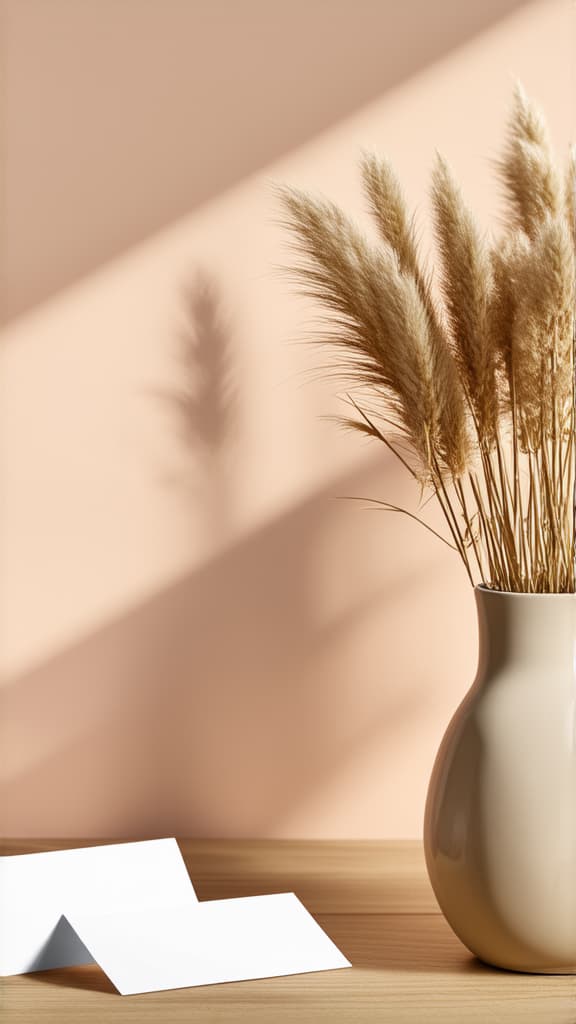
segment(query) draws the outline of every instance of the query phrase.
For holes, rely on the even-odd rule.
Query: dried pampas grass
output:
[[[507,203],[508,227],[502,239],[484,239],[445,160],[438,156],[432,179],[432,205],[440,269],[441,304],[435,301],[429,276],[419,257],[416,230],[397,177],[387,161],[367,154],[360,163],[364,190],[381,242],[370,244],[337,206],[290,188],[279,189],[285,224],[292,235],[294,259],[291,269],[303,292],[323,308],[322,336],[340,355],[338,371],[354,389],[350,415],[342,418],[345,425],[385,444],[425,489],[430,488],[442,508],[450,536],[444,539],[459,552],[470,580],[511,592],[572,592],[576,591],[574,521],[575,454],[574,339],[576,200],[576,152],[571,151],[566,176],[562,176],[554,160],[543,116],[517,85],[504,153],[497,166]],[[405,512],[432,530],[421,517],[383,501],[382,507]]]

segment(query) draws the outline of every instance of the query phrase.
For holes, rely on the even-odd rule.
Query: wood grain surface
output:
[[[354,965],[353,969],[125,997],[119,996],[97,966],[78,967],[0,979],[0,1018],[3,1024],[69,1024],[130,1022],[134,1024],[185,1022],[204,1024],[294,1024],[378,1021],[382,1024],[469,1024],[503,1024],[522,1021],[526,1024],[576,1024],[576,976],[526,976],[493,969],[477,961],[455,938],[439,912],[427,880],[421,846],[418,842],[246,841],[178,840],[200,899],[294,890]],[[4,840],[0,846],[5,854],[89,845],[92,841]]]

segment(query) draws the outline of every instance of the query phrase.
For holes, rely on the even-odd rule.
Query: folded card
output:
[[[292,892],[199,903],[175,839],[163,839],[0,858],[0,976],[98,962],[121,995],[341,968],[351,965]]]
[[[174,904],[185,908],[198,902],[175,838],[21,855],[0,857],[0,976],[91,962],[90,954],[75,932],[59,920],[68,911],[85,914],[144,908],[149,912],[160,906]]]
[[[293,893],[283,893],[204,902],[173,907],[126,909],[98,915],[72,910],[66,913],[67,920],[120,993],[130,994],[259,978],[337,969],[352,966]]]

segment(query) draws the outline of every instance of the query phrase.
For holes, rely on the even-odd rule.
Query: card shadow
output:
[[[107,976],[97,964],[93,963],[85,965],[39,971],[27,975],[32,981],[64,988],[79,989],[113,995],[119,994]]]
[[[28,974],[33,981],[65,987],[117,994],[117,990],[107,976],[93,959],[88,949],[81,940],[66,918],[63,914],[32,962]],[[64,961],[69,961],[70,965],[65,967],[57,966]]]

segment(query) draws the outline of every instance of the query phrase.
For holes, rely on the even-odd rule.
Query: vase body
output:
[[[424,830],[427,869],[440,907],[456,935],[477,957],[500,968],[539,973],[576,973],[576,595],[532,595],[504,593],[477,587],[475,592],[479,625],[479,661],[476,679],[450,722],[437,756],[428,790]]]

